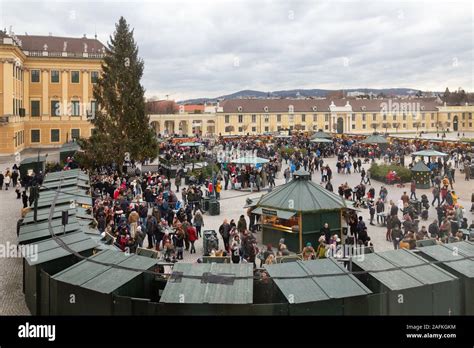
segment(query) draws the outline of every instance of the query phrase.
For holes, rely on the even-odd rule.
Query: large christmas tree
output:
[[[80,161],[83,165],[90,168],[100,165],[108,165],[115,163],[120,172],[124,160],[131,160],[142,161],[147,158],[153,158],[157,155],[158,145],[155,134],[149,123],[149,118],[145,111],[145,104],[144,89],[139,82],[143,74],[144,62],[138,55],[138,49],[133,37],[133,31],[122,16],[116,26],[115,34],[110,38],[102,67],[102,74],[94,88],[93,94],[97,104],[97,109],[90,119],[94,129],[90,138],[80,140],[80,144],[84,152],[81,156]]]

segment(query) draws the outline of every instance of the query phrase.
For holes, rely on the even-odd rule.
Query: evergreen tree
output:
[[[122,16],[116,26],[115,34],[110,38],[102,67],[102,73],[97,83],[94,87],[93,95],[97,103],[97,110],[91,119],[94,129],[90,139],[80,139],[80,144],[84,152],[81,156],[80,160],[84,166],[90,167],[115,163],[119,171],[122,167],[122,163],[127,159],[141,161],[147,158],[153,158],[157,156],[158,146],[155,133],[149,124],[149,118],[145,110],[145,104],[144,89],[140,83],[144,67],[144,62],[138,55],[138,48],[133,37],[133,31]]]

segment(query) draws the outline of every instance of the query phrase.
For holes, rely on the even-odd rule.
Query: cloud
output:
[[[403,1],[349,0],[293,1],[273,0],[254,1],[170,0],[166,1],[88,1],[79,3],[70,1],[14,1],[1,3],[1,20],[4,27],[14,26],[15,32],[43,35],[48,34],[80,37],[86,32],[90,38],[96,31],[99,39],[105,43],[113,32],[116,21],[123,15],[134,29],[135,38],[145,63],[143,82],[149,96],[168,97],[176,99],[207,96],[213,97],[245,89],[259,89],[265,91],[300,88],[408,87],[426,90],[444,90],[446,86],[453,89],[461,86],[469,90],[474,90],[473,6],[470,1]]]

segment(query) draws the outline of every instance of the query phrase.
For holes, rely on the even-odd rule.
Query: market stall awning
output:
[[[239,164],[250,164],[248,165],[254,164],[252,165],[268,163],[269,161],[268,159],[257,157],[252,157],[248,156],[250,157],[243,157],[233,160],[229,161],[232,163]]]
[[[366,144],[372,144],[376,145],[381,144],[388,144],[388,140],[384,137],[378,134],[374,134],[367,137],[367,138],[361,141],[361,143]]]
[[[418,161],[411,169],[411,171],[416,172],[430,172],[431,170],[425,165],[423,161]]]
[[[333,141],[329,139],[325,138],[314,138],[310,140],[310,142],[317,143],[332,143]]]
[[[246,199],[246,203],[243,208],[247,208],[256,206],[260,198],[261,197],[256,197],[258,198],[248,198]]]
[[[440,157],[448,156],[448,154],[441,152],[433,150],[422,150],[420,151],[414,152],[410,155],[415,156],[430,156],[428,157],[435,156],[442,156]]]
[[[71,152],[80,151],[81,149],[80,145],[77,142],[73,141],[69,141],[71,142],[64,143],[61,147],[59,151],[62,152]]]
[[[277,209],[275,209],[260,207],[258,207],[252,211],[255,214],[259,215],[276,216],[279,218],[287,220],[289,219],[297,213],[294,212]]]
[[[312,139],[318,138],[319,139],[323,138],[324,139],[330,139],[332,138],[330,134],[326,133],[321,130],[320,130],[312,135]]]
[[[26,158],[20,162],[20,166],[23,165],[40,162],[45,162],[47,158],[46,156],[38,156],[40,157],[35,156],[33,157]]]
[[[197,147],[203,145],[202,143],[196,142],[186,142],[179,144],[179,146],[184,147]]]

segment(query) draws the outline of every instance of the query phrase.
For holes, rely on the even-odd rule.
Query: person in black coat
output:
[[[329,226],[329,225],[326,221],[320,231],[321,232],[321,236],[324,236],[326,240],[326,243],[329,244],[331,236],[331,232]]]
[[[17,185],[18,179],[19,176],[18,171],[14,170],[13,171],[11,175],[12,183],[13,183],[13,187],[15,187]]]

